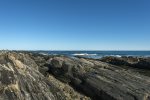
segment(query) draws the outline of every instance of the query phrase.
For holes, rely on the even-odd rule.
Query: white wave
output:
[[[96,56],[98,54],[93,54],[81,53],[75,53],[77,54],[73,54],[71,55],[78,56]]]
[[[109,56],[118,57],[123,57],[120,55],[111,55]]]
[[[38,54],[45,55],[49,55],[46,53],[40,53]]]
[[[120,55],[114,55],[117,57],[123,57]]]

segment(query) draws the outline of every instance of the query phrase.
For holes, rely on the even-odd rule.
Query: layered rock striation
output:
[[[148,60],[142,59],[142,57],[140,61],[136,59],[130,59],[124,58],[118,61],[121,63],[118,64],[110,62],[112,60],[104,59],[98,60],[82,58],[71,58],[63,56],[57,56],[41,55],[36,53],[22,52],[10,52],[6,52],[0,53],[0,100],[91,100],[89,99],[96,100],[150,100],[150,77],[140,74],[137,72],[130,69],[131,66],[128,64],[136,64],[140,62],[139,69],[143,66],[147,66]],[[122,65],[130,66],[129,67],[129,70],[123,69]],[[147,61],[142,64],[141,61]]]
[[[80,58],[82,59],[72,59],[64,57],[53,57],[55,58],[51,58],[49,61],[48,60],[50,73],[51,73],[59,79],[66,82],[70,84],[94,99],[105,100],[149,100],[150,98],[150,78],[131,71],[129,70],[127,71],[120,67],[109,64],[99,61],[88,59]]]
[[[49,78],[53,76],[49,75],[48,74],[48,78],[41,74],[38,69],[39,69],[39,67],[34,60],[29,56],[32,56],[28,54],[7,52],[8,53],[1,54],[0,57],[0,100],[73,100],[71,99],[77,100],[84,99],[82,100],[86,100],[90,99],[74,91],[75,90],[67,85],[66,84],[66,89],[68,89],[68,91],[73,91],[71,95],[69,92],[63,92],[66,90],[64,90],[56,85],[56,84],[60,83],[59,81],[55,79],[55,82],[50,80],[53,78]]]

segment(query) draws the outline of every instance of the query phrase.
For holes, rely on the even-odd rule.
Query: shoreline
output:
[[[12,51],[5,51],[0,54],[0,75],[1,73],[0,82],[1,83],[0,87],[5,87],[0,89],[0,98],[7,100],[10,100],[6,98],[16,99],[14,100],[26,99],[24,100],[30,99],[35,100],[43,98],[47,100],[53,99],[58,100],[100,100],[98,99],[105,100],[132,100],[136,98],[139,100],[148,100],[150,96],[150,87],[149,89],[150,83],[150,58],[145,58],[123,57],[106,57],[99,59],[86,58],[80,57],[72,58],[67,56],[61,55],[45,55],[37,53],[32,52]],[[23,95],[26,93],[27,95]]]

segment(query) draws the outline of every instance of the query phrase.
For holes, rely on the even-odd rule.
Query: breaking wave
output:
[[[96,56],[98,54],[94,54],[82,53],[76,53],[71,55],[78,56]]]

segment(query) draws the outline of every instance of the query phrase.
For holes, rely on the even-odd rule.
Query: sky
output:
[[[19,50],[150,50],[150,0],[0,0],[0,49]]]

